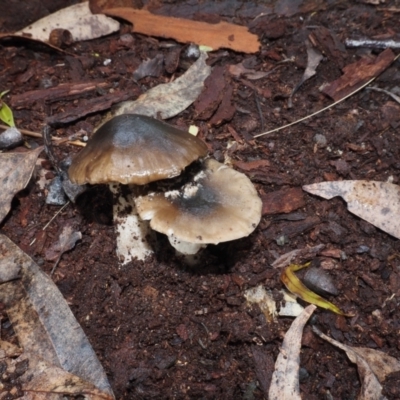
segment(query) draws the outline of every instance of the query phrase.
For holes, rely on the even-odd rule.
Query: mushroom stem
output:
[[[149,223],[141,219],[138,214],[136,209],[135,200],[136,195],[134,187],[130,186],[130,190],[126,194],[122,194],[122,188],[120,184],[110,184],[109,186],[114,198],[113,205],[113,217],[117,232],[117,255],[123,266],[135,258],[139,260],[144,260],[153,253],[150,245],[146,239],[150,233]]]
[[[180,240],[178,240],[174,234],[169,234],[167,236],[172,248],[173,246],[177,255],[182,257],[185,263],[190,266],[194,266],[198,264],[200,258],[198,255],[199,251],[207,246],[206,244],[196,243],[192,243]]]

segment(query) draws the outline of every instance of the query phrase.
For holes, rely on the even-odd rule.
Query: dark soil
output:
[[[400,359],[400,261],[398,240],[349,213],[342,199],[323,200],[303,193],[303,205],[287,214],[270,214],[267,205],[260,226],[248,238],[208,248],[200,266],[189,269],[175,255],[164,236],[159,235],[156,255],[146,262],[133,262],[121,268],[115,254],[115,235],[111,220],[111,200],[106,187],[93,188],[75,205],[69,205],[52,222],[43,235],[41,230],[60,208],[44,204],[47,190],[33,184],[16,196],[10,213],[0,229],[34,259],[49,274],[54,263],[45,260],[45,250],[56,240],[66,222],[83,233],[82,241],[71,251],[63,255],[53,277],[87,335],[107,373],[117,399],[266,399],[274,362],[285,333],[292,322],[291,318],[278,318],[276,322],[267,322],[259,308],[247,306],[243,292],[261,283],[278,298],[283,285],[271,264],[279,256],[292,250],[322,244],[326,246],[321,258],[339,291],[338,296],[329,299],[355,317],[349,319],[318,308],[312,322],[332,337],[347,344],[378,349]],[[319,91],[321,86],[341,76],[341,68],[368,53],[377,54],[382,50],[336,48],[336,52],[326,54],[314,77],[304,83],[293,97],[293,107],[288,109],[288,96],[300,80],[307,62],[305,39],[316,27],[325,27],[341,42],[350,37],[389,38],[398,32],[400,14],[359,1],[307,1],[293,14],[275,15],[262,3],[232,3],[212,2],[204,8],[170,2],[153,4],[152,11],[207,21],[224,20],[249,26],[262,42],[261,51],[253,56],[222,50],[210,54],[208,61],[213,67],[225,67],[242,62],[250,69],[274,72],[259,80],[236,78],[226,72],[225,79],[232,91],[233,117],[218,125],[209,125],[211,118],[200,120],[193,105],[168,122],[183,127],[196,124],[213,157],[223,161],[228,141],[237,140],[228,155],[251,179],[261,195],[325,180],[358,179],[399,182],[400,158],[400,106],[382,93],[364,90],[319,116],[281,131],[254,140],[253,135],[281,126],[329,105],[332,101]],[[126,24],[118,34],[65,47],[66,54],[36,47],[29,43],[0,42],[0,91],[11,90],[4,100],[13,108],[17,127],[40,132],[47,118],[66,111],[79,113],[93,99],[111,92],[128,93],[133,100],[150,88],[182,75],[194,60],[185,58],[186,45],[166,46],[173,42],[130,33]],[[307,325],[301,356],[301,391],[304,399],[356,399],[361,386],[356,368],[341,351],[318,339]],[[14,107],[12,97],[33,90],[54,87],[61,83],[106,82],[106,86],[94,92],[48,101],[41,100]],[[103,115],[96,111],[68,124],[58,124],[53,134],[65,139],[74,134],[90,136]],[[16,13],[2,1],[1,31],[10,31],[38,17],[21,1]],[[179,56],[175,68],[166,62],[159,77],[145,77],[136,83],[131,76],[141,62],[159,54],[168,59]],[[381,88],[400,91],[400,64],[397,60],[374,83]],[[384,386],[386,397],[399,399],[399,375],[393,374]],[[59,161],[80,151],[76,146],[61,144],[54,149]],[[49,179],[57,173],[46,159],[40,167]],[[246,163],[255,160],[268,160],[257,168],[246,171]],[[398,1],[385,1],[384,8],[399,7]],[[41,139],[26,138],[31,147],[42,143]],[[316,141],[316,134],[323,135],[327,144]],[[264,9],[265,15],[255,19]]]

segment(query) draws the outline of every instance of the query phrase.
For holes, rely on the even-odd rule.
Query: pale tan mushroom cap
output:
[[[254,231],[261,218],[262,203],[252,183],[247,176],[232,169],[212,159],[207,159],[205,163],[205,170],[196,177],[194,183],[186,185],[181,190],[164,193],[155,193],[137,198],[136,203],[140,217],[145,220],[150,220],[150,226],[155,230],[164,234],[175,237],[179,240],[194,243],[204,243],[215,244],[236,239],[247,236]]]
[[[135,184],[142,185],[157,180],[171,178],[180,174],[183,169],[194,161],[207,154],[207,147],[202,140],[186,132],[150,117],[136,114],[123,114],[115,117],[100,127],[88,142],[86,147],[75,157],[69,170],[69,177],[72,182],[78,184],[88,183],[93,184],[116,182],[124,184]]]

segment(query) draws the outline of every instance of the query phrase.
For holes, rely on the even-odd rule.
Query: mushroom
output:
[[[134,198],[138,194],[133,185],[144,185],[150,182],[174,177],[180,174],[183,169],[194,161],[207,154],[207,147],[203,141],[193,135],[150,117],[136,114],[124,114],[114,117],[99,128],[88,142],[86,147],[75,157],[69,169],[69,176],[72,183],[83,184],[87,183],[94,184],[108,183],[115,197],[113,213],[119,235],[117,239],[117,252],[124,264],[130,261],[131,256],[143,261],[152,251],[145,238],[148,227],[137,215]],[[122,196],[120,184],[130,185],[131,191]]]
[[[254,231],[261,219],[262,203],[253,184],[247,176],[228,167],[212,159],[206,159],[204,163],[204,169],[194,177],[193,181],[185,185],[180,189],[163,193],[151,193],[145,196],[139,196],[136,200],[136,204],[139,215],[144,220],[150,220],[150,226],[155,230],[167,235],[171,244],[178,252],[188,256],[196,254],[200,249],[208,244],[216,244],[237,239],[247,236]],[[191,262],[191,257],[186,257],[187,261]]]

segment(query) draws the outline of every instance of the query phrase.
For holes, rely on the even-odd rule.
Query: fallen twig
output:
[[[35,132],[24,129],[17,128],[23,134],[29,136],[38,138],[42,138],[42,134]],[[0,129],[8,130],[9,126],[1,124],[0,125]]]
[[[380,49],[384,49],[388,48],[395,49],[400,49],[400,41],[398,41],[391,39],[383,40],[361,39],[346,39],[345,42],[345,46],[349,48],[357,48],[364,47]]]
[[[264,132],[254,136],[253,138],[257,138],[263,136],[282,130],[286,128],[297,124],[304,121],[325,111],[333,107],[342,102],[356,93],[360,91],[366,87],[376,79],[378,75],[377,75],[358,88],[341,99],[324,108],[306,116],[300,119],[285,125],[266,132]],[[400,54],[398,54],[393,60],[392,62],[396,61],[400,56]]]
[[[371,90],[381,92],[386,94],[396,101],[396,102],[400,104],[400,97],[389,91],[382,89],[374,87],[367,87],[366,90]]]

